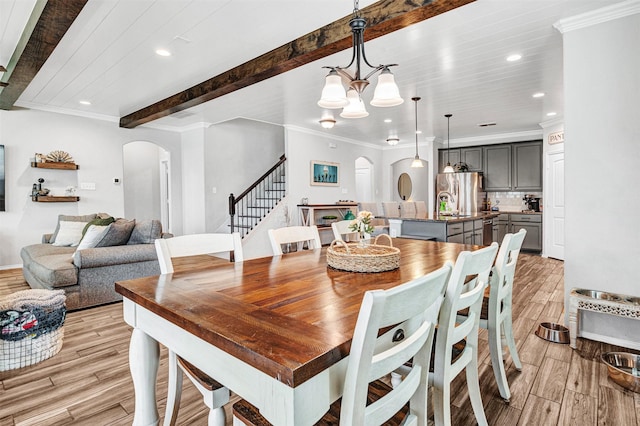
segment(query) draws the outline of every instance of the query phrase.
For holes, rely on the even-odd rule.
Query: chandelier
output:
[[[358,0],[354,0],[353,18],[348,22],[352,32],[353,48],[351,62],[344,67],[336,66],[324,66],[330,70],[325,79],[325,85],[322,91],[321,99],[317,102],[320,107],[331,109],[345,108],[340,115],[344,118],[357,118],[366,117],[368,113],[361,98],[362,93],[369,84],[368,79],[375,74],[380,72],[371,105],[378,107],[388,107],[401,105],[404,101],[400,96],[394,77],[389,68],[398,64],[390,64],[374,66],[370,64],[365,54],[364,43],[364,32],[366,25],[366,20],[359,15]],[[372,70],[366,76],[362,77],[361,70],[361,60]],[[342,76],[349,80],[348,90],[347,92],[342,84]],[[355,71],[347,70],[355,63]]]

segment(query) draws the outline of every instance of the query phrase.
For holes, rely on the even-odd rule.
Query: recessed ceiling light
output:
[[[496,124],[496,122],[488,122],[484,123],[479,123],[478,126],[480,127],[484,127],[495,126]]]
[[[558,113],[554,112],[550,112],[545,115],[549,116],[554,116]]]
[[[520,60],[523,57],[519,54],[512,54],[506,58],[507,61],[512,62]]]
[[[157,49],[155,52],[157,55],[166,57],[171,56],[171,52],[165,49]]]
[[[78,102],[82,105],[86,105],[87,106],[91,105],[91,102],[86,100],[82,100]]]
[[[532,97],[537,98],[544,97],[545,95],[545,93],[541,92],[537,92],[532,95]]]
[[[391,123],[392,121],[392,119],[385,119],[384,122],[387,123]]]
[[[416,133],[417,134],[422,134],[422,131],[421,130],[417,130]]]
[[[399,138],[395,136],[393,136],[388,138],[387,138],[386,142],[390,145],[393,146],[398,144],[399,140]]]

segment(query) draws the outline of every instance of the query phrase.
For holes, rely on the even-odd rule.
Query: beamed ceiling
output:
[[[354,3],[344,0],[295,0],[262,2],[255,0],[138,0],[134,2],[103,0],[58,0],[54,2],[26,0],[0,0],[0,27],[5,28],[0,44],[0,63],[8,68],[1,80],[9,84],[0,91],[0,108],[32,108],[110,120],[123,127],[149,126],[178,131],[242,117],[275,124],[301,127],[359,141],[383,144],[388,136],[398,136],[401,144],[414,144],[414,96],[420,96],[418,123],[424,137],[446,138],[446,113],[451,113],[451,140],[509,134],[532,134],[540,131],[540,122],[563,117],[562,36],[552,25],[559,20],[615,4],[618,0],[510,0],[360,1],[361,14],[367,19],[366,53],[370,63],[399,63],[393,70],[405,103],[395,108],[378,108],[368,105],[374,90],[374,83],[363,94],[370,116],[362,119],[342,119],[338,110],[324,110],[316,105],[327,71],[322,66],[346,65],[351,58],[349,21]],[[317,120],[330,113],[338,122],[332,130],[321,129]],[[505,58],[514,52],[523,55],[521,61],[507,62]],[[169,50],[172,56],[162,57],[153,53],[160,47]],[[544,98],[532,98],[535,92],[545,92]],[[495,126],[477,126],[494,121]]]

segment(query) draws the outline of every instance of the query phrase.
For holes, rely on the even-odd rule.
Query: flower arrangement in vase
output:
[[[354,232],[358,232],[360,237],[360,246],[364,246],[367,240],[369,240],[371,235],[374,231],[374,227],[371,223],[374,217],[371,212],[362,210],[358,213],[357,217],[353,220],[349,226],[349,229]]]

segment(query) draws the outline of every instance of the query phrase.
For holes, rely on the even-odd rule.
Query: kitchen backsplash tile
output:
[[[540,199],[540,203],[541,211],[543,205],[542,192],[486,192],[487,197],[491,202],[491,206],[493,207],[497,206],[500,211],[511,212],[517,212],[528,209],[523,199],[526,194],[531,194]]]

